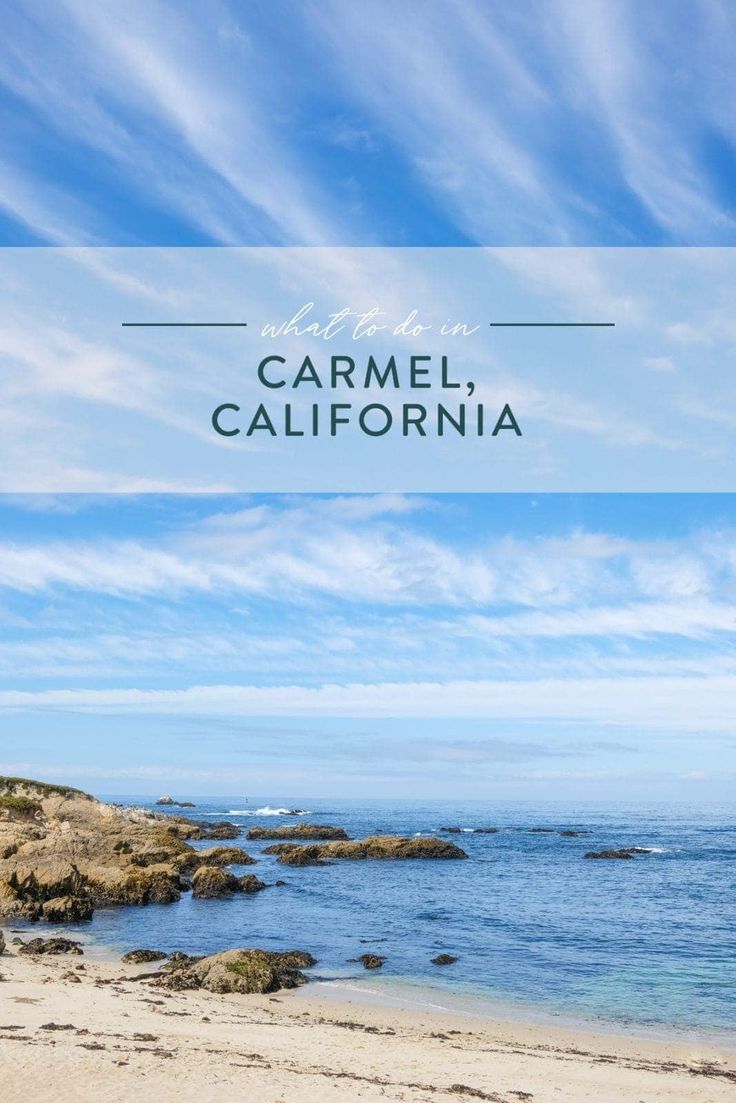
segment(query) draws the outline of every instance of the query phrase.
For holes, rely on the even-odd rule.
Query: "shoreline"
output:
[[[453,991],[405,978],[386,977],[379,980],[382,990],[374,990],[366,987],[378,979],[348,978],[314,978],[306,987],[295,991],[294,998],[311,995],[337,1004],[345,1002],[385,1008],[503,1023],[512,1026],[527,1026],[575,1031],[598,1036],[623,1037],[663,1043],[711,1045],[736,1056],[736,1035],[726,1028],[687,1026],[671,1023],[650,1023],[589,1016],[566,1009],[555,1010],[547,1006],[464,991]]]
[[[319,961],[316,975],[309,975],[309,983],[289,993],[292,999],[319,999],[330,1003],[363,1005],[380,1009],[432,1014],[503,1023],[509,1026],[532,1026],[573,1031],[600,1036],[625,1037],[674,1044],[711,1045],[726,1053],[736,1053],[736,1034],[728,1028],[616,1019],[592,1015],[566,1008],[534,1003],[465,988],[455,989],[427,983],[425,978],[399,977],[377,973],[340,976],[319,976]],[[13,927],[5,926],[6,936],[33,937],[37,935],[68,937],[83,944],[86,960],[112,969],[123,968],[120,957],[130,947],[114,946],[100,939],[90,927],[21,923],[16,920]]]
[[[24,1103],[30,1096],[39,1103],[129,1099],[143,1094],[162,1100],[191,1101],[217,1097],[219,1103],[252,1100],[259,1103],[321,1103],[325,1100],[402,1100],[406,1102],[485,1099],[498,1103],[541,1102],[554,1098],[612,1103],[637,1103],[644,1098],[673,1103],[720,1103],[732,1098],[736,1076],[736,1058],[717,1045],[692,1041],[663,1041],[549,1025],[371,1004],[361,999],[329,996],[319,984],[266,996],[217,995],[204,991],[170,992],[148,986],[146,968],[73,955],[25,957],[12,944],[0,958],[2,1017],[0,1024],[0,1067],[5,1068],[3,1103]]]

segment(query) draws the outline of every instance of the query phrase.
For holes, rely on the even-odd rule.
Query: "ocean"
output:
[[[442,826],[461,826],[462,834],[443,835],[466,850],[469,861],[344,861],[324,867],[287,868],[262,852],[269,842],[198,843],[194,846],[241,845],[260,863],[234,872],[253,872],[270,884],[281,878],[287,885],[226,900],[194,900],[188,892],[174,905],[99,910],[86,928],[94,939],[121,953],[140,946],[202,955],[235,946],[309,950],[318,960],[311,977],[381,999],[414,993],[419,1004],[450,1006],[464,1000],[478,1009],[502,1006],[519,1015],[540,1013],[625,1027],[665,1027],[714,1035],[736,1027],[736,808],[669,805],[576,805],[488,802],[202,798],[190,796],[196,808],[170,811],[209,822],[227,820],[244,828],[310,821],[341,826],[354,838],[372,834],[438,834]],[[586,851],[627,846],[650,849],[630,861],[584,861]],[[369,973],[351,960],[369,951],[386,957],[382,970]],[[134,795],[102,798],[152,808],[151,799]],[[440,967],[430,960],[441,952],[458,956],[456,964]],[[498,827],[496,834],[475,834],[473,828]],[[590,832],[577,838],[559,834],[568,829]]]

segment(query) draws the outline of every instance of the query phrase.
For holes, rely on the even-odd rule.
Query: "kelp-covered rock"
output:
[[[201,866],[209,866],[248,865],[255,864],[255,860],[246,851],[239,847],[216,847],[193,852],[180,863],[180,870],[189,871]]]
[[[247,832],[247,838],[254,840],[300,840],[304,839],[319,840],[349,840],[349,836],[343,828],[330,825],[318,824],[296,824],[294,825],[286,825],[274,828],[254,827]]]
[[[285,953],[277,953],[256,949],[233,949],[198,959],[189,959],[168,964],[160,974],[150,982],[153,986],[177,991],[181,990],[202,989],[217,993],[271,993],[287,988],[292,988],[305,984],[308,980],[300,970],[316,963],[311,955],[302,951],[292,951]]]
[[[238,878],[239,891],[246,894],[250,894],[258,892],[268,887],[266,883],[261,880],[253,874],[246,874]]]
[[[180,836],[166,814],[102,803],[89,795],[70,787],[17,778],[0,777],[0,915],[13,915],[32,920],[67,922],[91,918],[95,907],[173,902],[179,899],[182,887],[182,871],[208,861],[207,855],[198,854]]]
[[[239,882],[236,876],[218,866],[202,866],[195,871],[192,880],[192,894],[195,898],[208,899],[226,898],[239,891]]]
[[[202,825],[201,829],[201,833],[198,837],[203,839],[222,840],[234,839],[240,836],[241,830],[237,825],[226,821],[220,821],[211,825]]]
[[[252,894],[260,891],[268,887],[263,881],[251,874],[238,877],[218,866],[202,866],[197,869],[192,878],[192,893],[194,897],[203,899],[226,898],[236,893]]]
[[[122,962],[128,964],[140,964],[164,960],[169,956],[162,951],[151,949],[137,949],[128,952],[121,957]]]
[[[217,841],[231,840],[236,838],[242,833],[237,825],[224,821],[213,824],[202,823],[180,815],[166,815],[158,814],[166,830],[182,840],[210,840]]]
[[[18,950],[19,954],[31,956],[44,955],[54,955],[71,953],[77,955],[82,955],[83,951],[79,942],[63,937],[42,938],[38,937],[21,944]]]
[[[178,869],[159,866],[155,868],[133,868],[121,871],[111,876],[107,873],[103,878],[91,878],[89,882],[96,906],[108,906],[160,904],[166,904],[178,901],[181,896],[181,882]]]
[[[268,848],[269,852],[277,852],[279,862],[290,866],[319,865],[332,860],[363,860],[370,859],[389,860],[438,859],[442,860],[467,858],[467,854],[452,842],[431,836],[417,837],[387,836],[369,836],[363,840],[337,841],[303,846],[277,843],[278,848]]]
[[[278,861],[292,866],[320,866],[328,864],[322,855],[322,847],[318,844],[302,845],[283,843],[267,848],[265,852],[278,854]]]
[[[77,922],[91,919],[94,909],[90,899],[84,895],[73,896],[65,895],[46,901],[42,904],[42,918],[51,923],[62,923]]]
[[[646,848],[630,847],[615,849],[604,849],[600,851],[595,851],[587,852],[584,856],[585,859],[621,860],[633,859],[636,854],[646,854],[651,852]]]
[[[385,957],[378,955],[369,953],[365,953],[356,959],[350,959],[361,963],[366,970],[374,970],[382,967],[386,960]]]

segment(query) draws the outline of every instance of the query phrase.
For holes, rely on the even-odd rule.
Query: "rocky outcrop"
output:
[[[217,866],[202,866],[195,871],[192,880],[192,893],[195,898],[208,899],[225,898],[240,892],[248,894],[258,892],[268,886],[253,875],[246,875],[239,877]]]
[[[153,986],[173,990],[203,989],[217,993],[271,993],[305,984],[308,978],[300,971],[317,963],[311,954],[301,951],[277,953],[256,949],[234,949],[197,959],[182,955],[163,966],[160,974],[150,982]]]
[[[304,839],[319,840],[348,840],[350,837],[343,828],[328,825],[312,824],[297,824],[295,825],[286,825],[274,828],[254,827],[247,832],[247,839],[252,840],[300,840]]]
[[[231,873],[217,866],[202,866],[195,871],[192,880],[192,897],[203,899],[210,899],[225,898],[231,896],[238,891],[238,879]]]
[[[31,956],[67,954],[82,955],[83,951],[79,942],[63,937],[54,937],[46,939],[38,937],[30,940],[20,945],[18,950],[19,954]]]
[[[431,959],[433,964],[439,966],[445,966],[453,964],[459,960],[456,956],[446,953],[442,953]]]
[[[246,894],[250,894],[258,892],[268,887],[267,885],[253,874],[249,874],[238,877],[239,887],[239,891]]]
[[[339,841],[317,844],[300,845],[283,843],[267,848],[265,853],[276,853],[280,863],[292,866],[321,865],[333,860],[365,860],[369,859],[390,860],[431,859],[465,859],[468,855],[452,842],[434,837],[371,836],[361,840]]]
[[[223,821],[211,825],[203,823],[178,815],[161,815],[161,819],[167,830],[182,840],[229,840],[237,838],[240,834],[240,830],[236,825]]]
[[[175,806],[177,802],[170,796],[166,795],[157,799],[155,803],[160,806]]]
[[[442,826],[439,830],[444,833],[453,834],[459,834],[463,833],[472,834],[493,834],[498,833],[499,829],[495,827],[487,827],[463,828],[458,825]]]
[[[16,778],[0,778],[0,915],[13,915],[32,920],[69,923],[89,919],[97,907],[175,902],[188,885],[186,878],[203,865],[251,864],[253,859],[238,847],[219,847],[197,852],[184,838],[198,837],[201,826],[178,817],[102,803],[76,789]]]
[[[122,956],[122,962],[128,964],[140,964],[158,961],[166,959],[168,956],[165,952],[151,949],[138,949],[128,952]]]
[[[385,963],[386,958],[382,956],[369,953],[366,953],[355,959],[350,959],[350,961],[355,961],[361,963],[366,970],[374,970],[380,968]]]
[[[240,834],[240,828],[236,825],[226,821],[222,821],[208,826],[200,825],[200,833],[196,836],[202,839],[221,840],[236,839]]]
[[[187,808],[193,808],[197,806],[191,801],[180,801],[176,800],[170,796],[166,795],[161,797],[156,800],[155,804],[161,806]]]
[[[179,868],[183,871],[188,871],[201,866],[255,865],[255,860],[244,849],[237,847],[216,847],[197,851],[193,850],[182,862]]]
[[[645,854],[650,852],[647,848],[629,847],[615,849],[606,849],[599,851],[595,851],[587,852],[584,856],[585,859],[601,859],[622,860],[633,859],[636,854]]]
[[[94,909],[91,900],[85,895],[74,896],[66,895],[53,898],[44,902],[42,906],[42,918],[51,923],[64,923],[77,922],[91,919]]]
[[[565,837],[578,837],[590,834],[590,832],[586,830],[580,830],[564,829],[559,832],[560,836]]]

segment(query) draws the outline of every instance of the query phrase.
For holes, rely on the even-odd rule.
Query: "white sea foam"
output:
[[[265,806],[257,809],[232,809],[223,814],[230,815],[255,816],[308,815],[312,812],[303,809],[275,808],[269,806]]]

